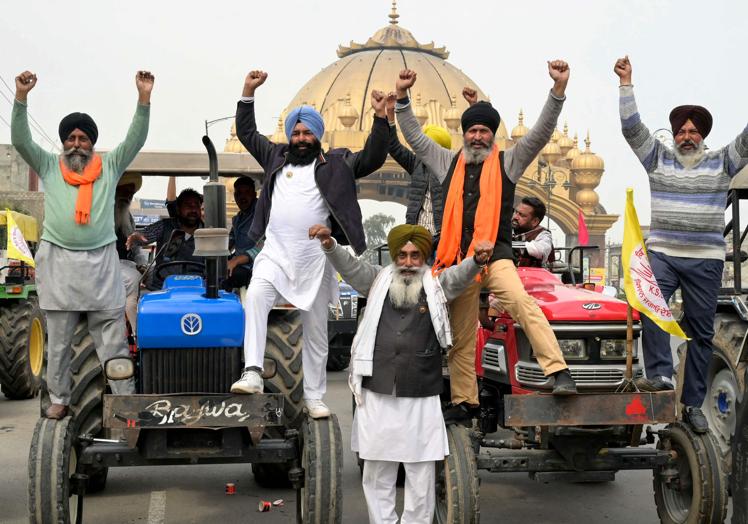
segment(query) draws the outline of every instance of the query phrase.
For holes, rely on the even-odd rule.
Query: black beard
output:
[[[317,139],[311,144],[306,143],[307,147],[304,150],[300,149],[298,143],[292,144],[289,145],[289,150],[287,156],[287,164],[304,166],[312,163],[318,157],[321,152],[321,144]]]

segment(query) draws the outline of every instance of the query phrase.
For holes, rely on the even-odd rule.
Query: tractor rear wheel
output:
[[[35,397],[39,392],[45,355],[45,338],[46,328],[44,317],[39,307],[37,297],[31,296],[25,300],[5,301],[0,307],[0,333],[4,333],[0,340],[0,385],[5,396],[10,399],[26,399]]]
[[[302,435],[301,466],[304,472],[304,483],[299,493],[298,520],[304,524],[334,524],[342,522],[343,487],[342,482],[343,457],[341,432],[336,415],[332,415],[328,418],[320,419],[305,417],[302,427]]]
[[[733,503],[733,511],[732,524],[748,524],[748,403],[744,397],[738,402],[735,432],[731,441],[733,462],[730,478],[730,484]],[[744,380],[748,378],[744,374]]]
[[[285,413],[287,426],[296,429],[300,428],[304,419],[303,404],[302,336],[302,326],[300,313],[297,309],[285,310],[271,310],[268,320],[268,326],[265,356],[275,359],[277,366],[277,371],[274,377],[265,380],[265,388],[266,392],[283,394],[285,398]]]
[[[480,520],[479,482],[475,451],[475,443],[471,435],[471,429],[458,425],[448,425],[447,432],[449,447],[449,454],[442,463],[437,463],[436,476],[436,503],[435,522],[442,524],[477,524]]]

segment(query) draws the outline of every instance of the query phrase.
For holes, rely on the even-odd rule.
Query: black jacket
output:
[[[362,150],[354,153],[347,149],[333,149],[321,155],[315,167],[315,181],[330,212],[332,235],[341,245],[351,245],[358,256],[366,250],[366,241],[362,223],[362,217],[357,198],[356,179],[371,174],[383,165],[387,156],[389,126],[386,119],[375,116],[371,132]],[[254,110],[254,102],[241,102],[237,103],[236,123],[237,137],[264,170],[265,175],[249,236],[254,243],[264,236],[270,215],[275,178],[285,164],[289,145],[273,143],[257,131]]]

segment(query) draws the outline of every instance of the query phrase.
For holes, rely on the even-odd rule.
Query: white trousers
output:
[[[124,260],[120,259],[120,268],[126,293],[126,298],[125,313],[134,333],[137,333],[137,309],[140,287],[141,273],[137,270],[135,262],[128,260]]]
[[[302,344],[302,361],[304,398],[321,400],[326,392],[326,365],[328,353],[328,339],[327,326],[329,311],[329,277],[325,276],[315,299],[309,311],[300,310],[303,329]],[[245,319],[244,354],[246,367],[263,367],[269,313],[278,300],[282,298],[271,282],[261,278],[253,277],[248,287],[244,301]]]
[[[396,483],[399,463],[391,461],[379,461],[365,460],[363,474],[362,483],[368,510],[370,524],[396,524],[398,521],[395,509],[396,497]],[[431,461],[403,463],[405,470],[404,508],[399,524],[431,524],[433,520],[435,511],[435,462]]]

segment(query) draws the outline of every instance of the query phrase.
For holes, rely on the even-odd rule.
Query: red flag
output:
[[[589,241],[589,236],[586,224],[584,218],[583,212],[580,207],[578,211],[578,244],[583,246],[588,245]]]

